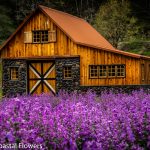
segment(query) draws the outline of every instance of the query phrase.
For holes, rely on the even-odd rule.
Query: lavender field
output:
[[[72,93],[70,95],[64,92],[61,93],[56,97],[48,95],[19,97],[15,98],[5,99],[0,103],[0,143],[3,144],[24,143],[37,144],[41,144],[43,149],[47,149],[84,150],[125,150],[129,149],[134,150],[147,150],[150,146],[150,94],[147,94],[142,91],[136,91],[129,95],[127,94],[121,94],[103,93],[100,97],[91,92],[87,92],[86,94],[78,94]]]

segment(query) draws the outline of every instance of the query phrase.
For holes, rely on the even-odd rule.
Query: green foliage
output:
[[[132,16],[130,20],[129,21],[129,25],[128,23],[127,28],[125,36],[123,40],[128,40],[129,41],[134,40],[138,38],[141,30],[142,30],[140,25],[138,25],[138,23],[136,22],[138,22],[137,18],[133,17]]]
[[[121,0],[123,1],[115,0],[110,0],[106,3],[105,3],[101,6],[100,6],[99,10],[96,15],[95,24],[96,29],[108,39],[114,46],[115,47],[117,47],[119,42],[124,40],[124,38],[133,37],[136,33],[137,35],[139,27],[136,26],[136,19],[133,17],[131,15],[130,3],[127,1]],[[136,29],[133,29],[134,28]]]
[[[1,13],[0,14],[0,44],[7,38],[8,38],[9,35],[14,31],[14,27],[13,20],[8,16],[9,12],[10,11],[6,8],[2,6],[0,6]]]
[[[118,47],[120,48],[118,49],[122,49],[122,50],[130,52],[139,54],[144,55],[150,56],[150,40],[146,40],[145,42],[145,40],[141,40],[135,39],[136,40],[132,40],[127,42],[120,42]]]
[[[31,10],[32,12],[40,2],[40,0],[30,0],[22,1],[24,0],[19,0],[16,4],[16,15],[15,13],[16,17],[17,24],[21,24],[20,23],[30,12],[31,14]]]
[[[133,0],[131,1],[132,7],[132,12],[134,16],[138,18],[137,22],[140,27],[141,27],[140,34],[140,36],[141,34],[143,39],[143,37],[146,38],[150,38],[150,0]]]
[[[51,8],[53,8],[64,11],[69,13],[80,17],[83,18],[89,22],[92,23],[96,12],[99,6],[103,0],[83,0],[63,0],[29,0],[23,1],[25,0],[21,0],[16,3],[17,8],[16,19],[18,23],[22,21],[24,17],[37,7],[38,4],[41,4],[47,6]]]

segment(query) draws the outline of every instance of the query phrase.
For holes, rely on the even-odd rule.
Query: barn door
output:
[[[51,92],[55,94],[55,63],[51,61],[31,61],[33,62],[28,62],[28,93],[31,94],[38,94]]]

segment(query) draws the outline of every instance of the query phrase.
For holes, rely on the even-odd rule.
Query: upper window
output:
[[[44,30],[46,31],[33,31],[33,43],[43,43],[48,42],[48,30]]]
[[[64,79],[71,79],[72,77],[72,67],[70,66],[65,66],[64,69]]]
[[[125,65],[90,65],[89,68],[90,78],[100,78],[115,77],[125,77]]]
[[[49,30],[51,31],[45,30],[34,30],[36,31],[28,32],[24,32],[24,43],[45,43],[52,42],[56,42],[56,31],[54,30]]]
[[[18,80],[19,75],[18,68],[19,67],[11,67],[10,70],[10,79],[13,80]]]

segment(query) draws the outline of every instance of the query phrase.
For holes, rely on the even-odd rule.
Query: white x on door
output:
[[[51,61],[30,61],[32,62],[28,62],[28,93],[31,94],[38,94],[52,92],[54,94],[56,93],[55,88],[55,63]]]

